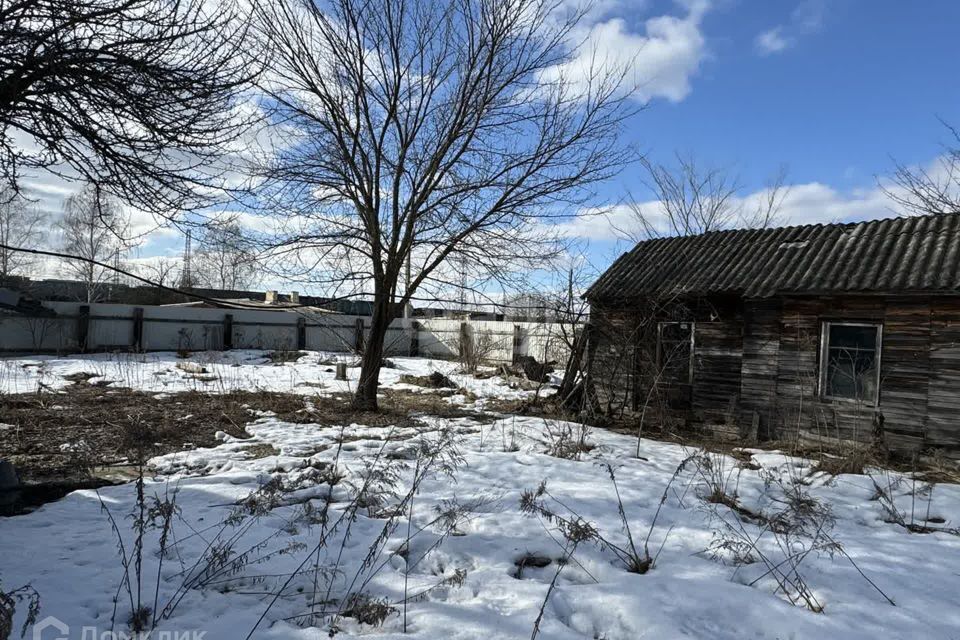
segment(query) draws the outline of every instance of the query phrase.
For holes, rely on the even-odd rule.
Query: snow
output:
[[[474,506],[452,535],[441,538],[435,525],[412,538],[406,553],[406,519],[387,539],[375,571],[360,572],[367,593],[396,602],[403,600],[405,569],[409,594],[426,592],[408,604],[406,635],[399,609],[377,628],[345,617],[339,623],[342,635],[378,638],[528,638],[562,553],[557,523],[521,512],[519,496],[546,481],[547,490],[618,546],[627,544],[606,464],[612,464],[631,532],[639,545],[646,536],[665,491],[667,495],[649,539],[656,563],[646,575],[628,573],[610,550],[584,541],[560,573],[540,626],[540,638],[629,640],[637,638],[960,638],[960,537],[946,533],[915,534],[889,521],[873,480],[888,488],[898,508],[945,520],[939,527],[960,527],[960,485],[939,484],[928,492],[893,472],[831,477],[813,472],[809,461],[759,449],[740,450],[754,464],[740,467],[730,456],[715,456],[744,507],[769,512],[777,507],[779,483],[802,477],[804,491],[829,508],[833,523],[829,530],[844,552],[809,554],[799,569],[824,612],[816,614],[776,593],[762,563],[737,566],[713,558],[708,551],[723,527],[718,517],[737,522],[729,508],[701,500],[709,488],[693,468],[677,469],[694,451],[675,444],[642,439],[638,459],[636,438],[596,429],[588,435],[593,448],[574,461],[545,455],[546,430],[559,427],[536,417],[501,416],[488,419],[427,417],[417,426],[292,424],[261,411],[251,415],[246,441],[221,433],[217,447],[175,453],[152,459],[147,495],[175,493],[181,517],[173,523],[176,545],[162,564],[159,600],[162,609],[237,503],[273,479],[289,488],[263,516],[248,518],[236,549],[258,548],[255,561],[205,587],[190,590],[159,631],[204,631],[208,640],[244,638],[267,608],[271,597],[304,561],[309,568],[322,528],[304,512],[305,503],[319,509],[330,495],[336,520],[374,459],[398,472],[401,496],[416,470],[411,451],[417,442],[453,432],[462,460],[453,477],[439,473],[426,477],[413,501],[413,531],[436,519],[435,507],[453,500]],[[133,484],[78,492],[29,514],[0,520],[0,576],[6,589],[30,582],[42,596],[42,616],[53,615],[71,625],[70,637],[80,638],[83,626],[109,631],[114,599],[123,571],[102,498],[132,549],[131,514],[136,502]],[[309,353],[297,362],[274,366],[258,351],[193,356],[222,382],[201,384],[177,368],[174,354],[6,359],[0,377],[5,392],[64,387],[63,375],[83,371],[164,395],[197,388],[214,393],[238,387],[311,394],[347,391],[357,382],[356,368],[347,382],[334,382],[328,354]],[[361,508],[341,550],[342,528],[320,553],[320,564],[337,567],[331,594],[342,597],[386,520]],[[293,579],[256,629],[256,639],[327,638],[327,629],[297,626],[296,616],[308,611],[313,571]],[[396,369],[383,369],[382,383],[395,389],[401,373],[444,372],[479,398],[522,397],[532,392],[512,390],[496,379],[480,380],[456,374],[454,363],[395,357]],[[144,597],[152,607],[158,567],[157,531],[148,532],[144,562]],[[553,560],[546,568],[526,567],[518,578],[516,561],[529,553]],[[333,461],[344,478],[332,486],[320,478]],[[758,545],[774,558],[781,543],[767,533]],[[121,594],[116,629],[122,631],[129,606]],[[747,521],[744,529],[760,537],[761,526]],[[259,458],[249,453],[256,445],[269,453]],[[323,388],[298,386],[302,381],[322,382]],[[877,587],[897,604],[891,607]]]
[[[171,352],[156,352],[143,354],[107,353],[76,356],[37,356],[0,359],[0,388],[9,393],[35,392],[38,388],[61,389],[73,383],[64,377],[82,373],[93,374],[88,383],[94,384],[110,381],[113,385],[166,394],[187,391],[222,393],[239,390],[278,391],[310,395],[354,391],[359,379],[359,358],[348,354],[307,351],[295,362],[272,363],[265,351],[239,349],[222,352],[197,352],[184,359]],[[380,379],[382,386],[420,392],[422,388],[398,382],[403,374],[419,376],[439,371],[480,399],[493,397],[516,399],[531,395],[531,391],[511,390],[501,378],[480,379],[457,373],[458,364],[444,359],[404,358],[389,358],[395,366],[382,368]],[[347,362],[347,381],[335,381],[335,362]],[[204,373],[183,370],[177,366],[203,367]]]

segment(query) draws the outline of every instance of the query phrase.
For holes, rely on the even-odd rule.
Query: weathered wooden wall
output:
[[[591,367],[602,405],[610,404],[619,410],[638,412],[653,405],[730,414],[735,414],[740,391],[740,375],[742,351],[742,308],[738,301],[729,299],[675,301],[655,309],[621,308],[592,309]],[[684,384],[658,378],[656,355],[657,324],[662,321],[683,321],[694,322],[693,384]]]
[[[741,309],[734,307],[725,307],[711,319],[696,321],[694,335],[694,369],[691,408],[698,410],[726,412],[735,417],[740,397],[740,382],[743,348],[743,318]]]
[[[926,437],[929,442],[941,443],[949,447],[960,457],[960,299],[935,299],[931,305],[930,324],[930,348],[928,355],[930,374],[928,381]]]
[[[747,303],[745,330],[745,360],[742,378],[743,407],[760,413],[763,425],[771,437],[789,438],[797,434],[835,440],[869,442],[881,434],[885,445],[901,454],[937,448],[960,456],[960,347],[960,298],[933,298],[918,296],[834,296],[830,297],[787,297],[780,300],[778,313],[771,310],[771,302]],[[883,324],[879,400],[877,405],[851,401],[820,399],[818,385],[821,325],[824,320],[854,320]],[[779,338],[775,343],[773,318],[779,313]],[[769,375],[775,370],[775,388],[771,388]]]
[[[663,319],[695,321],[694,377],[686,408],[689,419],[699,419],[711,412],[733,412],[741,424],[754,423],[761,437],[784,438],[802,437],[871,442],[879,435],[888,448],[903,453],[940,449],[952,457],[960,457],[960,296],[855,296],[794,296],[738,303],[727,300],[685,303],[682,319],[676,310],[656,316],[627,308],[595,310],[591,319],[596,330],[591,345],[593,375],[600,388],[613,389],[625,411],[640,409],[650,399],[649,361],[655,357],[656,322]],[[820,329],[824,320],[858,320],[883,324],[879,400],[877,404],[819,398]],[[669,387],[658,394],[670,397]]]
[[[776,401],[779,351],[780,347],[780,300],[765,300],[747,303],[744,313],[742,364],[738,381],[740,385],[740,420],[744,423],[757,419],[758,436],[763,438],[770,437],[770,432],[777,419],[777,405]]]
[[[648,333],[651,327],[643,321],[644,314],[634,308],[616,308],[592,309],[587,360],[590,374],[594,382],[593,386],[602,409],[612,415],[631,410],[636,403],[636,375],[637,345],[649,344]]]
[[[821,322],[828,319],[873,320],[882,321],[884,304],[881,298],[861,302],[845,299],[809,298],[786,298],[781,301],[779,324],[779,344],[776,349],[775,376],[776,384],[772,407],[771,422],[763,429],[769,437],[788,439],[801,435],[836,440],[870,441],[875,415],[874,408],[865,404],[842,401],[821,401],[818,396],[819,355]],[[881,356],[881,365],[886,364]]]

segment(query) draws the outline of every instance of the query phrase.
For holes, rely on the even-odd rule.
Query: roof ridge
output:
[[[648,242],[667,241],[683,238],[698,238],[716,235],[753,232],[784,232],[789,230],[806,229],[848,228],[901,220],[923,220],[937,218],[960,217],[960,211],[945,213],[934,213],[919,215],[892,215],[888,217],[857,221],[801,224],[758,228],[754,227],[741,227],[712,230],[697,234],[681,235],[667,235],[638,241],[626,254],[632,252],[635,248]]]
[[[584,294],[591,298],[647,296],[663,290],[685,291],[691,293],[735,292],[752,297],[773,296],[776,291],[799,290],[843,291],[960,291],[960,276],[955,283],[952,273],[960,273],[951,262],[960,257],[960,212],[916,216],[899,216],[857,222],[797,225],[759,229],[730,229],[689,236],[668,236],[641,241],[620,256]]]

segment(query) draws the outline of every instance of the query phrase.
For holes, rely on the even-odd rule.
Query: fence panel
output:
[[[89,309],[86,331],[86,349],[91,350],[131,349],[136,345],[135,319],[142,308],[142,331],[139,348],[152,351],[199,350],[220,350],[227,342],[224,331],[231,331],[232,347],[270,350],[297,348],[298,320],[303,321],[307,350],[349,352],[356,349],[358,321],[363,321],[364,341],[369,337],[370,317],[301,311],[208,308],[187,306],[143,306],[70,302],[43,302],[52,314],[38,316],[0,315],[0,352],[70,352],[82,349],[84,307]],[[438,358],[457,358],[463,338],[468,339],[487,361],[509,363],[519,355],[531,355],[542,361],[563,361],[567,349],[559,326],[548,323],[483,321],[442,318],[395,319],[387,331],[384,346],[385,356],[407,356],[415,342],[419,356]]]

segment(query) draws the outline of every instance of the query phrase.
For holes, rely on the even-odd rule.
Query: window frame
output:
[[[818,397],[822,400],[835,402],[856,403],[874,407],[879,406],[881,389],[880,390],[882,359],[883,331],[884,327],[882,321],[856,320],[837,320],[821,320],[818,383]],[[870,327],[876,329],[875,346],[875,392],[872,398],[855,398],[828,395],[827,390],[827,378],[829,362],[830,340],[830,330],[832,326]]]
[[[689,354],[687,370],[687,379],[684,381],[676,381],[677,384],[683,384],[692,385],[694,380],[695,346],[696,323],[693,321],[659,321],[657,325],[656,360],[658,371],[663,372],[663,365],[662,332],[664,327],[668,325],[689,325],[690,338],[689,339]]]

